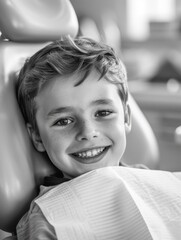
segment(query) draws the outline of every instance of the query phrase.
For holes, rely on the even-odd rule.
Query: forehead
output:
[[[38,108],[43,107],[47,109],[62,107],[67,106],[72,106],[76,108],[80,107],[85,108],[92,102],[101,99],[109,99],[112,101],[121,101],[119,96],[118,91],[117,85],[111,83],[104,78],[99,80],[100,75],[97,71],[92,71],[82,83],[77,86],[75,85],[80,81],[81,75],[77,74],[65,76],[57,76],[52,79],[39,93],[35,100]]]

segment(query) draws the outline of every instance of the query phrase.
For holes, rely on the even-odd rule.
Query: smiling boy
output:
[[[117,86],[108,82],[104,78],[98,81],[99,75],[94,69],[82,84],[75,87],[75,85],[80,78],[79,74],[69,75],[64,77],[60,76],[55,77],[48,85],[48,86],[39,93],[35,100],[37,105],[36,121],[40,136],[36,136],[36,132],[31,133],[35,146],[38,151],[46,151],[55,166],[63,172],[65,176],[72,178],[92,170],[102,167],[119,165],[120,160],[124,152],[126,144],[124,111],[122,102],[117,92]]]
[[[127,102],[128,94],[126,72],[122,62],[115,55],[112,49],[103,44],[97,43],[92,40],[80,38],[74,41],[68,37],[66,40],[53,43],[41,50],[36,54],[26,63],[19,76],[18,97],[19,103],[27,123],[27,127],[36,149],[41,152],[46,151],[50,159],[56,167],[62,171],[64,175],[73,178],[94,169],[102,167],[119,165],[122,156],[126,146],[126,132],[130,127],[130,109]]]
[[[63,174],[65,178],[71,179],[93,170],[109,166],[117,166],[121,165],[121,159],[126,147],[126,132],[130,130],[130,108],[128,104],[128,94],[126,70],[121,60],[117,58],[113,50],[106,45],[87,38],[78,38],[74,40],[69,37],[62,40],[51,43],[32,56],[25,64],[21,70],[19,75],[17,87],[17,98],[26,123],[29,134],[36,149],[40,152],[46,152],[52,162]],[[57,239],[53,229],[48,223],[38,206],[33,201],[30,212],[21,221],[18,227],[19,239],[28,239],[30,232],[32,239],[41,239],[42,233],[45,239]],[[31,231],[28,231],[28,226],[31,226]],[[41,194],[48,191],[44,189]]]

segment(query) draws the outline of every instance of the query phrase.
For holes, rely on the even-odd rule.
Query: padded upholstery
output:
[[[78,25],[77,17],[73,8],[69,0],[55,0],[51,1],[47,0],[33,0],[29,1],[19,0],[4,0],[0,2],[0,29],[3,35],[8,39],[12,41],[25,42],[43,42],[57,39],[64,35],[69,34],[73,36],[77,35]]]
[[[0,27],[3,37],[8,37],[8,41],[1,38],[0,45],[0,134],[0,224],[0,229],[11,232],[15,230],[16,223],[28,208],[30,202],[37,194],[37,186],[40,185],[43,176],[53,173],[55,169],[47,159],[47,156],[40,154],[33,148],[26,131],[25,125],[16,100],[15,91],[15,76],[25,59],[41,48],[51,40],[59,39],[62,35],[69,34],[74,37],[78,31],[78,23],[76,14],[69,0],[57,0],[53,1],[37,0],[30,1],[18,0],[4,0],[0,2]]]
[[[152,128],[141,110],[136,102],[135,102],[134,98],[130,95],[129,99],[129,103],[131,107],[132,123],[132,128],[130,132],[127,136],[127,145],[125,153],[123,157],[126,163],[129,164],[135,164],[140,163],[145,165],[149,168],[152,169],[159,169],[159,149],[157,140]]]
[[[22,214],[26,210],[27,202],[36,195],[36,191],[35,187],[36,183],[35,174],[34,175],[35,170],[39,171],[39,176],[46,171],[44,167],[44,161],[42,161],[42,169],[33,164],[39,164],[42,159],[42,155],[38,154],[32,147],[28,136],[25,127],[16,99],[14,86],[15,82],[15,73],[12,73],[17,69],[19,61],[22,61],[26,56],[31,54],[41,47],[43,44],[23,44],[7,42],[2,42],[0,45],[0,70],[1,74],[0,81],[0,130],[1,134],[0,139],[0,179],[1,177],[0,186],[0,218],[1,228],[9,231],[13,230],[13,224]],[[7,229],[6,227],[8,223],[9,227]]]

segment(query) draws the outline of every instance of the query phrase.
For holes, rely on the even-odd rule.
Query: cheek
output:
[[[117,118],[111,119],[111,120],[106,122],[105,126],[104,126],[107,131],[111,133],[114,131],[114,135],[115,133],[122,134],[125,132],[125,125],[124,118],[121,113],[120,116],[115,117]]]
[[[71,142],[72,137],[70,135],[61,133],[58,131],[52,131],[51,133],[49,132],[48,134],[46,133],[43,134],[42,137],[44,145],[45,148],[50,158],[56,161],[59,161],[63,156],[65,157],[66,152]]]
[[[109,127],[110,135],[114,142],[120,145],[120,144],[124,144],[122,143],[126,142],[126,136],[125,125],[122,120],[120,123],[119,121],[117,121],[110,125]]]
[[[125,129],[124,124],[120,124],[122,125],[117,126],[112,133],[114,135],[113,138],[115,150],[115,155],[117,155],[119,159],[119,161],[122,157],[125,151],[127,143],[126,138],[126,133]]]
[[[62,159],[64,159],[65,150],[65,146],[63,141],[60,141],[60,139],[58,139],[54,137],[55,138],[45,138],[44,141],[44,146],[49,157],[51,161],[57,168],[61,169],[61,167],[60,165],[62,161]]]

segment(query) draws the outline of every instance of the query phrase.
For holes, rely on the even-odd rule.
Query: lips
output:
[[[74,159],[80,162],[85,163],[93,163],[101,160],[107,152],[109,147],[97,147],[99,148],[95,148],[82,151],[71,154]]]
[[[88,158],[97,156],[103,152],[105,148],[106,147],[102,147],[98,148],[89,150],[76,153],[73,154],[74,156],[82,158]]]

